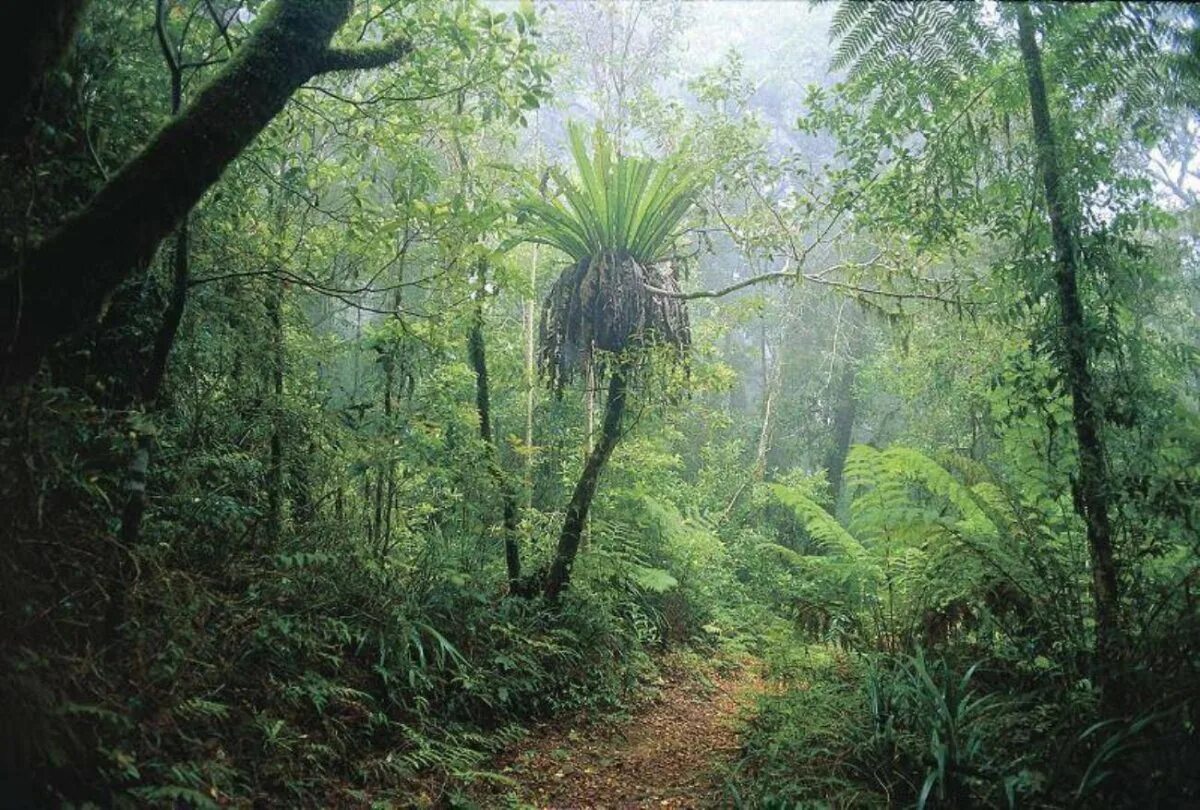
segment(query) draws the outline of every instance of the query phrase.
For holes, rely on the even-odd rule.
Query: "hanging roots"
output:
[[[678,292],[678,285],[673,275],[652,267],[644,267],[630,257],[603,254],[568,265],[553,285],[543,304],[539,334],[540,346],[539,369],[553,389],[559,390],[577,375],[583,375],[598,358],[593,356],[593,351],[616,353],[653,346],[668,347],[678,361],[683,362],[690,347],[691,337],[686,305],[683,300],[650,293],[647,286]]]

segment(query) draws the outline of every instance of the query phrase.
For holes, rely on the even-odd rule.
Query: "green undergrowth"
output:
[[[1084,684],[1072,694],[1030,688],[996,661],[968,662],[940,653],[866,653],[797,640],[779,645],[767,660],[772,686],[743,717],[743,756],[728,779],[728,798],[733,806],[772,809],[812,808],[939,807],[1038,808],[1112,806],[1179,807],[1197,786],[1186,775],[1192,729],[1186,707],[1107,722],[1096,722],[1094,698]],[[1134,782],[1126,780],[1130,773],[1151,774]]]
[[[103,658],[54,659],[29,654],[19,660],[23,677],[57,683],[53,667],[71,666],[75,696],[50,727],[36,730],[36,743],[69,762],[86,757],[92,770],[74,775],[76,796],[87,797],[111,790],[115,807],[184,805],[197,808],[264,802],[271,806],[320,806],[345,800],[395,801],[400,806],[438,803],[452,786],[490,777],[484,765],[492,753],[521,736],[523,722],[572,710],[613,711],[655,674],[655,665],[619,602],[602,592],[582,588],[566,595],[558,607],[502,596],[501,584],[480,571],[393,570],[319,551],[297,551],[233,563],[219,576],[201,576],[177,566],[179,551],[152,551],[139,564],[156,572],[136,590],[118,652]]]
[[[643,552],[633,558],[609,526],[558,605],[507,596],[502,572],[464,538],[440,552],[431,546],[404,565],[353,552],[331,534],[292,538],[277,553],[227,552],[208,535],[198,534],[145,546],[135,562],[139,576],[124,605],[124,617],[111,647],[81,654],[40,652],[22,645],[9,659],[21,695],[41,694],[45,702],[26,714],[52,720],[26,729],[31,761],[63,762],[60,770],[36,770],[35,779],[55,786],[57,801],[80,808],[107,795],[114,807],[173,806],[455,806],[478,783],[505,780],[490,765],[495,754],[517,741],[533,721],[583,714],[593,719],[626,715],[673,676],[731,667],[753,644],[742,631],[755,617],[717,604],[716,590],[729,584],[702,565],[711,540],[669,541],[670,532],[642,535]],[[663,517],[649,511],[638,518],[650,525]]]

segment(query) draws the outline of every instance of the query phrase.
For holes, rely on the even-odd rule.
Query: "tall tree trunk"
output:
[[[386,451],[388,457],[383,459],[378,466],[378,479],[375,489],[374,520],[372,542],[378,550],[381,561],[389,551],[390,535],[389,518],[387,512],[389,510],[394,488],[394,463],[391,458],[391,450]],[[382,399],[384,419],[383,431],[386,438],[392,429],[392,416],[393,394],[395,382],[395,354],[391,351],[382,358],[384,370],[384,389]]]
[[[182,114],[166,124],[145,148],[108,181],[92,200],[26,256],[18,266],[6,269],[0,283],[0,385],[20,384],[34,373],[47,350],[60,339],[87,328],[103,310],[107,298],[121,282],[147,265],[161,242],[230,164],[283,108],[295,89],[322,72],[380,67],[404,57],[411,48],[406,40],[344,50],[329,48],[329,42],[351,13],[353,0],[275,0],[260,15],[254,32],[227,66],[197,96]]]
[[[536,400],[536,380],[535,319],[537,274],[539,255],[539,246],[536,242],[533,246],[532,266],[530,272],[530,297],[524,302],[523,310],[525,391],[525,435],[524,439],[525,459],[525,467],[526,507],[532,509],[533,505],[534,439],[534,416]]]
[[[1034,19],[1028,3],[1017,4],[1019,42],[1027,80],[1039,171],[1041,175],[1052,234],[1056,263],[1055,276],[1060,314],[1062,372],[1068,382],[1072,398],[1072,414],[1079,456],[1079,468],[1076,486],[1076,509],[1085,523],[1091,563],[1096,623],[1097,681],[1108,709],[1120,712],[1119,675],[1123,654],[1119,616],[1119,584],[1108,510],[1108,474],[1095,390],[1089,365],[1089,344],[1078,286],[1080,251],[1078,235],[1072,216],[1074,207],[1062,185],[1059,161],[1052,128]]]
[[[488,454],[488,467],[502,500],[505,559],[510,588],[514,592],[519,586],[521,570],[519,548],[517,499],[499,463],[499,456],[491,425],[490,400],[490,390],[483,325],[482,297],[485,285],[485,265],[480,261],[479,270],[479,297],[468,341],[469,356],[476,376],[476,406],[479,418],[480,433]]]
[[[172,284],[169,301],[156,335],[149,364],[140,382],[137,394],[140,406],[147,411],[156,411],[170,355],[185,308],[190,280],[189,218],[185,213],[178,226],[172,252]],[[147,476],[155,442],[154,435],[142,430],[138,435],[134,454],[126,470],[125,486],[127,498],[122,514],[120,536],[128,550],[139,542],[141,525],[147,501]],[[179,114],[183,98],[183,72],[181,64],[181,48],[173,47],[165,30],[165,0],[156,0],[156,31],[170,79],[170,111],[173,118]]]
[[[31,3],[13,4],[6,10],[7,21],[0,31],[0,70],[5,78],[0,83],[0,137],[7,141],[17,141],[28,132],[31,118],[25,114],[30,103],[35,99],[46,76],[61,60],[69,48],[86,0],[39,0]]]
[[[832,429],[831,443],[825,459],[825,464],[830,484],[833,503],[835,510],[840,499],[843,486],[843,470],[850,446],[857,409],[857,401],[854,391],[856,368],[848,359],[838,385]]]
[[[272,422],[266,485],[268,498],[267,517],[267,549],[276,549],[282,532],[283,512],[283,460],[284,370],[285,355],[283,321],[284,289],[284,279],[278,278],[268,281],[272,285],[267,298],[267,310],[271,333],[271,358],[269,370],[270,389],[270,411]]]
[[[545,581],[544,596],[551,601],[556,600],[569,580],[600,474],[621,436],[621,425],[627,402],[627,392],[631,369],[627,361],[619,360],[611,373],[602,429],[599,440],[591,450],[567,508],[565,520],[554,559]]]
[[[762,327],[760,349],[762,388],[762,419],[759,439],[757,444],[752,477],[754,481],[764,480],[767,466],[767,458],[770,451],[776,397],[782,385],[782,361],[777,362],[772,374],[765,321]]]
[[[586,463],[595,448],[596,381],[594,364],[589,363],[587,368],[584,400],[586,420],[585,425],[585,444],[581,459]],[[581,543],[585,549],[590,541],[591,527],[590,514],[582,526]],[[589,353],[592,357],[596,356],[594,342]]]
[[[396,368],[400,353],[398,345],[389,346],[385,364],[384,414],[385,429],[390,434],[393,429],[393,411],[395,398],[406,389],[405,378],[410,382],[408,389],[411,396],[411,379],[406,365]],[[386,474],[386,494],[384,503],[382,532],[387,543],[381,552],[381,558],[391,551],[392,523],[396,500],[396,460],[389,451]],[[406,218],[400,244],[396,287],[393,293],[393,320],[402,324],[403,295],[406,278],[407,254],[411,236],[410,222]],[[401,375],[397,381],[397,370]]]
[[[146,413],[153,413],[160,408],[163,384],[170,356],[185,309],[190,279],[190,235],[188,214],[184,213],[176,230],[171,258],[172,284],[167,306],[156,334],[149,363],[138,385],[135,404]],[[107,614],[107,637],[114,642],[127,613],[128,577],[128,558],[140,542],[142,524],[147,504],[148,477],[152,455],[156,447],[156,435],[152,432],[142,428],[138,432],[133,455],[126,468],[124,482],[126,501],[122,510],[119,536],[124,547],[119,562],[122,584],[112,595]],[[180,113],[183,97],[183,72],[180,49],[172,48],[164,26],[165,0],[158,0],[156,7],[156,30],[170,79],[170,111],[173,118]],[[114,643],[110,648],[114,655],[118,648]]]
[[[534,454],[534,421],[536,401],[536,344],[535,319],[540,251],[540,244],[535,242],[532,246],[532,252],[529,276],[529,293],[523,305],[525,392],[524,482],[526,508],[533,509],[535,459]],[[546,175],[542,174],[541,163],[542,154],[541,149],[540,110],[534,112],[535,166],[543,178],[540,187],[541,197],[545,198]]]
[[[188,221],[185,217],[178,228],[172,256],[173,280],[170,299],[157,332],[150,362],[140,384],[138,393],[141,406],[147,413],[157,410],[168,363],[185,307],[190,274]],[[153,434],[142,431],[138,436],[134,453],[126,471],[125,487],[127,498],[122,514],[120,537],[127,547],[131,548],[139,542],[141,524],[147,501],[147,476],[155,442]]]

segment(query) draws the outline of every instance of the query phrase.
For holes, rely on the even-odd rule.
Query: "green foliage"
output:
[[[652,265],[667,256],[675,232],[693,204],[701,176],[698,169],[688,166],[679,152],[661,161],[629,157],[618,153],[603,130],[596,128],[593,137],[593,154],[589,157],[582,125],[572,122],[568,127],[568,137],[578,179],[555,175],[563,201],[531,198],[521,203],[518,210],[531,222],[525,239],[553,246],[579,262],[604,256],[630,258],[642,265]]]
[[[874,806],[884,802],[921,807],[1006,807],[1024,778],[1019,750],[1007,747],[1003,729],[1020,718],[1013,707],[973,690],[974,665],[959,673],[943,659],[931,664],[920,653],[914,657],[879,655],[855,661],[814,646],[784,669],[789,680],[802,685],[783,694],[761,697],[758,716],[750,722],[748,755],[740,765],[744,787],[769,807],[809,806],[827,802],[836,806]],[[805,750],[816,753],[810,761]]]
[[[161,396],[152,406],[137,394],[175,282],[170,248],[116,295],[97,328],[57,346],[31,386],[0,393],[0,727],[0,785],[41,791],[28,806],[464,806],[475,783],[513,785],[494,760],[535,722],[626,711],[667,660],[763,658],[769,683],[746,716],[730,801],[749,807],[900,806],[951,807],[1171,806],[1198,802],[1200,422],[1197,412],[1195,81],[1196,12],[1159,3],[1037,4],[1034,9],[1084,269],[1079,278],[1120,574],[1121,661],[1097,661],[1085,524],[1078,514],[1074,404],[1063,381],[1056,287],[1009,4],[843,3],[832,14],[839,85],[829,78],[800,98],[762,73],[763,54],[731,52],[697,74],[666,77],[686,15],[673,5],[565,4],[544,32],[530,2],[500,11],[467,0],[356,4],[341,45],[409,37],[415,50],[388,71],[315,77],[190,212],[188,293]],[[90,3],[71,54],[47,79],[28,139],[0,147],[0,269],[52,232],[167,120],[168,102],[154,7],[185,68],[185,97],[232,56],[247,29],[220,14],[257,15],[265,3]],[[626,362],[636,382],[566,592],[555,607],[511,592],[502,557],[506,540],[520,547],[526,584],[543,578],[586,449],[595,445],[602,377]],[[123,535],[135,460],[149,446],[144,519],[133,542]],[[537,390],[537,301],[544,299],[541,362],[556,383],[584,371],[584,397]],[[470,332],[485,345],[494,449],[485,445]],[[559,151],[553,126],[584,96],[601,117],[592,140],[574,123]],[[738,284],[761,272],[781,285],[683,301],[684,287]],[[1107,715],[1096,678],[1110,664],[1123,674],[1124,709]],[[823,46],[788,35],[787,64],[823,62]],[[514,185],[564,157],[574,169],[547,172],[548,194]],[[549,274],[547,245],[573,263]],[[779,3],[766,12],[771,27],[795,11]]]

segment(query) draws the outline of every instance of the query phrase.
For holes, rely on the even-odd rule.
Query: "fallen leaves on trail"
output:
[[[739,744],[733,721],[740,705],[762,688],[757,662],[749,662],[731,675],[714,674],[705,679],[695,673],[678,670],[670,672],[658,698],[618,725],[589,724],[574,728],[548,724],[540,728],[516,750],[507,753],[500,764],[506,774],[520,784],[520,800],[539,808],[610,808],[697,808],[719,802],[720,786],[714,782],[714,768],[735,758]]]

